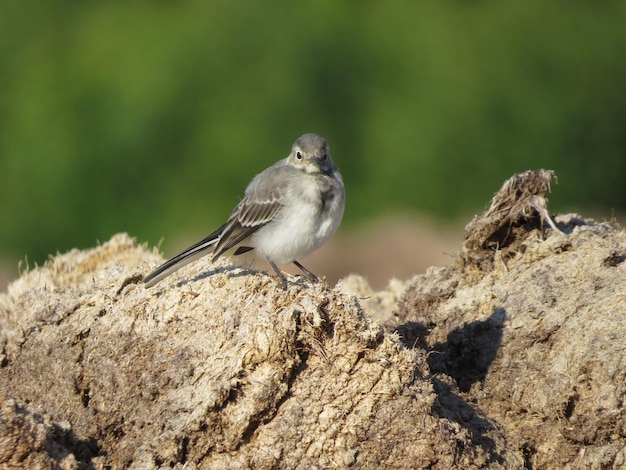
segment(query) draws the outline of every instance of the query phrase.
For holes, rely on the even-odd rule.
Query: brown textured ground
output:
[[[508,186],[504,205],[497,203],[467,226],[467,238],[454,267],[432,269],[406,283],[394,282],[384,291],[374,292],[361,277],[349,276],[337,286],[293,284],[284,292],[269,275],[200,260],[148,291],[139,279],[162,259],[122,234],[93,250],[69,252],[24,275],[0,296],[0,467],[5,468],[532,468],[624,468],[626,464],[626,304],[625,283],[626,235],[622,230],[570,215],[555,218],[559,232],[549,228],[542,206],[547,188],[529,185],[529,176],[549,182],[551,175],[534,173],[521,179],[531,193]]]

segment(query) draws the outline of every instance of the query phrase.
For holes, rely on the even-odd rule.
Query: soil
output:
[[[386,289],[375,290],[359,275],[346,276],[334,288],[325,283],[311,284],[293,276],[286,290],[269,273],[204,259],[191,264],[149,290],[143,287],[142,277],[164,259],[123,233],[96,248],[58,255],[41,267],[22,274],[0,297],[0,468],[295,468],[571,468],[626,468],[626,303],[625,286],[626,235],[620,228],[572,214],[551,217],[546,199],[554,173],[541,170],[512,176],[498,193],[485,213],[471,220],[453,266],[433,267],[407,281],[392,281]]]

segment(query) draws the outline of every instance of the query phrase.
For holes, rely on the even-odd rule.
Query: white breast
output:
[[[332,188],[335,194],[324,207],[321,202],[320,186],[314,177],[309,175],[304,176],[296,189],[292,187],[285,199],[285,204],[279,216],[272,222],[261,228],[252,236],[251,241],[260,255],[277,264],[286,264],[303,257],[317,249],[335,233],[342,219],[345,203],[345,197],[342,184],[338,181],[329,177],[325,177],[328,189]]]

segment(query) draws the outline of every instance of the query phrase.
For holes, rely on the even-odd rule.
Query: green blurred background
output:
[[[0,251],[5,259],[43,262],[50,253],[93,246],[122,230],[154,245],[164,238],[163,251],[173,254],[168,243],[182,233],[205,235],[226,218],[252,176],[288,153],[293,140],[306,131],[326,136],[346,184],[348,196],[344,227],[357,227],[366,220],[397,211],[414,211],[443,219],[464,220],[482,210],[501,183],[513,173],[531,168],[553,168],[560,179],[550,199],[554,211],[585,210],[608,217],[626,209],[626,2],[531,1],[503,2],[488,1],[390,2],[322,1],[30,2],[3,1],[0,7]]]

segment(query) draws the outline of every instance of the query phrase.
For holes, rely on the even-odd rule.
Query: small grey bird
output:
[[[267,260],[281,280],[282,285],[286,287],[286,278],[276,265],[293,263],[304,272],[313,283],[318,280],[314,274],[299,263],[298,259],[316,250],[334,234],[341,222],[345,205],[345,193],[342,177],[332,161],[327,140],[318,135],[309,133],[303,135],[295,141],[288,157],[279,161],[254,177],[246,189],[244,197],[234,209],[226,223],[214,232],[166,262],[144,278],[145,287],[149,288],[185,265],[211,252],[213,262],[228,250],[234,257],[253,250]]]

